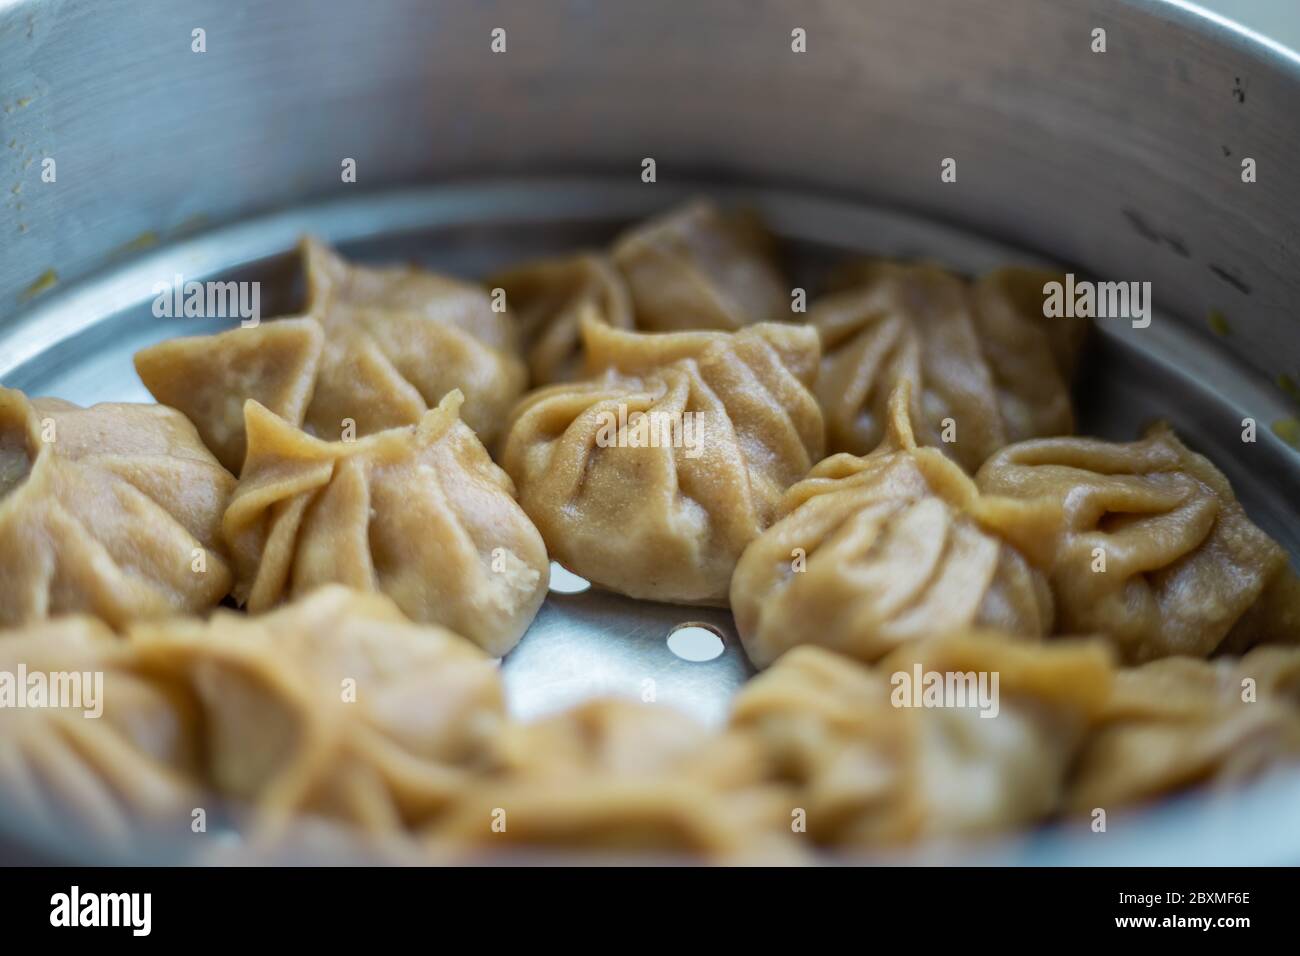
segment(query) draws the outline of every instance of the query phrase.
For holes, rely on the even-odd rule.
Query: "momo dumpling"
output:
[[[191,695],[202,717],[205,772],[216,793],[252,811],[254,828],[263,835],[305,813],[342,820],[371,832],[396,832],[444,808],[479,766],[486,766],[490,745],[505,721],[502,686],[495,663],[469,641],[442,628],[411,624],[388,598],[331,585],[268,615],[250,617],[222,610],[208,622],[186,619],[145,623],[131,630],[128,643],[141,668]]]
[[[448,392],[458,387],[467,398],[463,418],[485,442],[492,443],[506,413],[525,387],[527,372],[518,352],[511,316],[495,310],[483,288],[413,267],[369,268],[350,264],[315,239],[304,239],[301,245],[307,279],[307,303],[304,315],[230,330],[216,335],[175,339],[142,350],[135,357],[136,372],[157,400],[185,412],[225,466],[237,474],[244,460],[243,402],[250,398],[313,435],[333,441],[345,434],[365,435],[416,422]]]
[[[1037,822],[1060,807],[1070,761],[1088,727],[1107,699],[1113,669],[1104,644],[1067,641],[1026,645],[996,633],[969,632],[907,644],[871,668],[819,646],[797,647],[741,689],[734,701],[730,727],[759,739],[778,779],[794,787],[796,804],[806,810],[808,833],[822,845],[863,848],[895,845],[928,839],[982,836]],[[967,689],[964,705],[956,696],[919,706],[911,681],[958,675]]]
[[[197,736],[198,715],[183,696],[152,680],[130,651],[102,622],[83,616],[68,616],[0,633],[0,796],[9,824],[67,842],[70,832],[101,850],[139,852],[148,838],[190,836],[190,809],[202,805],[202,755]]]
[[[416,424],[349,441],[327,442],[311,437],[250,400],[245,409],[249,451],[239,485],[224,517],[223,528],[236,568],[235,596],[254,614],[329,582],[387,594],[414,621],[442,625],[468,637],[495,656],[502,656],[519,640],[537,612],[548,585],[549,562],[541,536],[515,500],[511,479],[492,462],[476,435],[457,418],[463,397],[455,390]]]
[[[307,312],[319,321],[326,332],[320,374],[303,424],[314,434],[331,440],[339,436],[345,420],[352,419],[361,435],[415,422],[454,388],[466,396],[462,417],[486,445],[494,441],[507,413],[527,385],[527,369],[518,353],[517,334],[510,314],[494,310],[490,296],[481,287],[414,267],[367,268],[348,263],[323,244],[309,238],[302,243],[308,286]]]
[[[210,336],[171,339],[142,350],[133,357],[137,373],[155,399],[186,414],[206,445],[227,469],[237,476],[243,465],[246,449],[243,406],[251,398],[286,420],[301,424],[313,394],[325,338],[320,325],[314,318],[285,318],[248,328],[238,328]]]
[[[554,559],[592,582],[633,597],[685,603],[724,604],[735,562],[746,545],[773,521],[781,494],[821,456],[822,419],[809,387],[816,370],[817,341],[810,329],[764,323],[738,332],[633,333],[589,321],[582,326],[589,380],[551,386],[532,393],[515,409],[500,458],[515,481],[523,508],[534,519]]]
[[[841,453],[824,460],[784,495],[779,520],[749,545],[737,564],[730,588],[730,602],[745,651],[756,666],[765,668],[793,645],[818,644],[870,664],[901,643],[932,634],[973,627],[993,627],[1032,640],[1051,632],[1053,614],[1052,600],[1041,564],[1051,552],[1042,535],[1055,527],[1058,511],[1049,503],[982,496],[962,469],[937,450],[916,445],[909,414],[909,382],[902,382],[891,399],[887,432],[882,446],[863,458]]]
[[[794,852],[788,844],[790,803],[785,793],[766,782],[765,766],[755,742],[739,734],[714,732],[666,706],[600,698],[534,723],[511,725],[496,741],[491,769],[461,794],[455,807],[431,826],[427,834],[431,850],[452,857],[506,847],[566,847],[592,850],[688,853],[719,858]]]
[[[772,238],[755,216],[743,213],[725,214],[709,201],[698,200],[631,228],[614,243],[611,256],[628,283],[638,328],[653,331],[704,329],[735,330],[752,323],[790,319],[790,289],[774,262]]]
[[[584,317],[628,330],[633,327],[632,303],[622,277],[605,256],[587,253],[561,258],[546,259],[518,266],[488,279],[485,286],[504,290],[510,311],[517,321],[533,384],[544,385],[576,378],[582,367],[580,328]]]
[[[1160,423],[1138,442],[1116,443],[1090,438],[1037,439],[1013,445],[994,455],[979,472],[976,480],[984,493],[1059,503],[1058,526],[1050,536],[1056,547],[1049,568],[1061,631],[1107,634],[1127,661],[1138,662],[1174,654],[1207,656],[1223,645],[1240,648],[1261,640],[1293,640],[1300,618],[1294,583],[1283,549],[1249,520],[1226,479],[1207,459],[1188,450],[1167,426]]]
[[[59,614],[88,612],[117,628],[135,618],[206,610],[223,600],[233,583],[221,542],[220,521],[236,482],[203,445],[191,424],[178,411],[158,405],[103,403],[86,409],[58,399],[29,399],[17,390],[0,389],[0,628]]]
[[[1243,657],[1218,657],[1209,662],[1176,655],[1118,671],[1112,692],[1078,760],[1069,791],[1068,808],[1082,813],[1147,800],[1189,786],[1206,783],[1224,786],[1239,783],[1281,763],[1300,761],[1300,648],[1264,646],[1256,648]]]
[[[822,337],[823,356],[816,390],[827,422],[827,443],[830,451],[863,454],[878,445],[885,433],[889,397],[899,380],[912,382],[916,437],[922,444],[939,448],[972,473],[995,450],[1017,440],[1072,433],[1074,424],[1070,386],[1086,326],[1081,320],[1043,317],[1043,285],[1057,276],[1043,271],[1009,268],[992,272],[973,284],[934,266],[873,262],[854,270],[847,286],[812,303],[807,321]]]

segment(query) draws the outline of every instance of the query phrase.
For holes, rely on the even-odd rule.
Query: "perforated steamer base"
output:
[[[299,305],[301,283],[293,244],[306,231],[336,244],[350,257],[376,263],[411,260],[454,275],[479,276],[521,259],[604,244],[624,225],[696,194],[755,205],[785,244],[794,284],[815,292],[825,267],[855,253],[928,258],[973,275],[1003,264],[1042,260],[930,222],[842,201],[776,192],[737,191],[704,183],[675,185],[585,180],[501,181],[381,194],[299,209],[169,242],[78,285],[45,293],[16,321],[0,328],[0,383],[38,395],[53,395],[84,404],[106,401],[153,401],[132,370],[132,353],[160,339],[215,332],[233,321],[155,318],[150,311],[156,283],[213,279],[260,280],[262,317],[288,314]],[[1158,417],[1169,419],[1189,445],[1206,454],[1227,474],[1252,517],[1296,555],[1300,555],[1300,456],[1270,433],[1268,424],[1291,414],[1279,393],[1225,356],[1201,323],[1162,315],[1155,289],[1156,314],[1148,329],[1113,320],[1100,322],[1077,395],[1084,432],[1127,441]],[[714,723],[724,720],[731,694],[752,674],[727,611],[639,602],[593,589],[575,595],[552,592],[522,643],[501,663],[511,710],[527,719],[600,694],[649,698]],[[918,848],[907,860],[1050,863],[1295,863],[1300,858],[1300,774],[1283,772],[1227,797],[1186,796],[1143,811],[1112,817],[1105,835],[1051,828],[976,846]],[[671,650],[666,639],[675,626],[690,622],[712,627],[724,638],[721,655],[709,661],[686,661]],[[21,842],[28,831],[0,806],[0,828]],[[1249,416],[1259,423],[1257,443],[1241,443],[1242,420]],[[61,856],[76,858],[76,847],[46,846]]]

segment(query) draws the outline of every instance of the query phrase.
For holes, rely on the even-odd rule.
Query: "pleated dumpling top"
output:
[[[1050,553],[1058,508],[1050,501],[1025,501],[980,494],[971,478],[938,450],[918,446],[912,428],[908,382],[901,382],[890,401],[888,433],[882,445],[864,458],[843,453],[823,460],[783,497],[780,519],[745,549],[731,583],[731,605],[744,646],[752,662],[764,668],[792,646],[815,643],[870,664],[902,643],[933,634],[971,627],[992,627],[1032,640],[1051,633],[1054,612],[1043,566]]]
[[[921,444],[938,448],[971,472],[1001,446],[1024,439],[1072,433],[1075,423],[1070,390],[1086,328],[1084,319],[1044,317],[1042,286],[1059,276],[1038,270],[1008,268],[995,271],[972,283],[934,266],[873,261],[842,271],[840,282],[846,287],[813,301],[807,320],[821,335],[823,356],[817,391],[827,422],[829,450],[864,455],[881,442],[887,425],[889,396],[901,379],[912,383],[914,433]]]
[[[178,619],[142,624],[129,633],[129,650],[138,668],[185,697],[203,717],[201,743],[206,784],[251,817],[251,829],[261,833],[289,825],[298,814],[313,814],[341,820],[372,833],[391,833],[441,810],[487,757],[489,745],[505,724],[504,696],[495,662],[467,640],[443,628],[410,623],[388,597],[330,585],[269,614],[251,617],[222,610],[208,622]]]
[[[193,427],[177,410],[155,405],[104,403],[86,409],[58,399],[30,399],[16,390],[0,389],[0,627],[65,613],[87,612],[117,628],[136,618],[203,611],[219,603],[229,592],[232,580],[222,544],[220,521],[236,482],[203,445]]]
[[[605,255],[593,253],[580,253],[570,256],[527,262],[489,278],[485,285],[504,291],[510,312],[518,322],[533,385],[538,386],[575,379],[582,371],[581,323],[585,319],[606,323],[617,328],[633,328],[632,302],[622,276]]]
[[[1124,443],[1077,437],[1032,440],[1007,447],[992,457],[979,471],[976,482],[987,493],[1054,502],[1059,505],[1050,573],[1062,630],[1109,635],[1127,661],[1138,662],[1174,654],[1206,656],[1221,648],[1241,650],[1261,641],[1300,643],[1300,589],[1283,548],[1253,523],[1237,500],[1226,477],[1209,460],[1187,449],[1168,426],[1158,423],[1139,441]]]
[[[863,849],[922,841],[980,837],[1036,823],[1064,806],[1072,761],[1107,701],[1114,678],[1110,653],[1101,642],[1067,641],[1027,644],[997,632],[963,631],[902,645],[871,667],[816,645],[796,647],[742,688],[734,701],[731,728],[757,737],[778,778],[794,784],[793,804],[805,810],[809,835],[821,845]],[[953,675],[962,680],[962,703],[933,693],[933,686],[954,686]]]
[[[666,705],[599,697],[529,724],[512,724],[495,740],[489,769],[460,794],[454,806],[427,830],[428,846],[444,858],[531,848],[580,848],[587,851],[687,854],[720,862],[797,858],[799,849],[790,829],[792,801],[784,788],[766,779],[766,767],[758,742],[746,735],[708,728]]]
[[[71,835],[97,849],[141,853],[149,845],[141,837],[173,840],[188,834],[191,809],[209,805],[203,787],[201,716],[185,693],[154,679],[127,644],[100,621],[83,615],[70,615],[0,632],[0,798],[8,816],[36,833],[66,841]]]
[[[810,389],[818,358],[817,339],[811,330],[790,325],[758,324],[737,332],[634,333],[590,321],[582,326],[589,379],[535,390],[515,409],[500,459],[518,486],[521,504],[537,524],[553,557],[592,582],[634,597],[677,602],[725,604],[732,570],[743,548],[774,520],[781,495],[822,453],[822,419]]]
[[[1110,696],[1076,762],[1067,799],[1067,808],[1085,814],[1096,808],[1145,801],[1207,781],[1219,787],[1240,784],[1278,764],[1300,760],[1300,647],[1260,646],[1239,657],[1224,655],[1206,661],[1177,655],[1118,670]]]
[[[539,609],[548,585],[549,562],[541,536],[514,498],[512,481],[490,458],[475,434],[458,419],[463,397],[455,390],[416,424],[349,441],[327,442],[310,436],[251,400],[247,406],[248,455],[240,482],[223,522],[236,570],[235,596],[254,614],[329,582],[386,593],[413,621],[440,624],[472,639],[495,656],[503,655],[518,641]]]
[[[736,330],[748,324],[790,319],[791,291],[776,264],[773,239],[756,216],[748,212],[725,212],[707,200],[693,201],[632,227],[615,241],[610,256],[627,282],[638,328],[656,331],[700,329]]]
[[[303,424],[314,434],[330,440],[339,437],[345,419],[354,420],[361,435],[415,422],[454,388],[465,396],[462,418],[488,446],[494,441],[509,410],[527,384],[527,370],[519,353],[516,327],[508,311],[495,309],[490,297],[481,287],[413,266],[370,268],[349,263],[323,244],[307,238],[302,245],[308,280],[307,313],[318,318],[325,332],[320,375]]]
[[[483,288],[412,266],[374,268],[351,264],[321,242],[308,238],[301,243],[308,293],[305,314],[207,336],[172,339],[140,351],[134,359],[138,374],[157,400],[185,412],[223,464],[238,475],[245,456],[243,403],[250,398],[313,435],[332,441],[346,434],[365,435],[416,422],[448,392],[459,388],[466,397],[463,418],[487,444],[494,440],[506,413],[525,387],[527,378],[511,316],[496,310]]]
[[[277,836],[302,815],[341,821],[370,834],[394,835],[448,808],[477,771],[487,768],[494,740],[505,727],[504,697],[496,664],[471,642],[442,628],[414,624],[385,596],[328,585],[299,601],[257,618],[221,609],[206,620],[185,616],[134,622],[120,638],[91,617],[67,617],[0,634],[0,672],[26,675],[21,706],[0,694],[0,798],[30,823],[64,834],[69,830],[103,847],[149,855],[149,837],[173,853],[179,839],[198,841],[228,820],[256,842]]]

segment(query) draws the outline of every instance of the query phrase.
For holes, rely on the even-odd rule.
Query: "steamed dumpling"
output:
[[[309,238],[302,243],[308,282],[307,312],[318,319],[326,332],[320,375],[303,424],[314,434],[331,440],[340,436],[344,419],[354,419],[360,436],[415,422],[454,388],[465,395],[463,418],[485,444],[493,443],[508,411],[526,387],[527,369],[518,354],[516,332],[510,314],[493,310],[491,298],[481,287],[414,267],[367,268],[348,263],[323,244]]]
[[[135,618],[206,610],[221,601],[230,590],[232,577],[221,546],[220,520],[236,482],[203,445],[191,424],[178,412],[163,406],[109,403],[83,408],[58,399],[29,399],[17,390],[0,389],[0,627],[65,613],[90,612],[116,628]]]
[[[588,321],[582,328],[590,380],[553,386],[531,393],[514,411],[500,460],[519,488],[520,502],[538,526],[553,558],[592,582],[633,597],[674,602],[725,603],[732,571],[743,548],[773,521],[781,494],[821,456],[822,420],[810,387],[818,356],[816,336],[810,330],[788,325],[762,324],[737,332],[632,333]]]
[[[246,408],[248,455],[240,482],[223,522],[236,569],[235,595],[254,614],[327,583],[340,583],[364,591],[383,591],[414,621],[439,624],[465,635],[495,656],[503,655],[518,641],[539,609],[548,584],[548,559],[541,536],[516,502],[510,478],[492,462],[479,440],[457,417],[463,397],[455,390],[416,425],[393,429],[353,441],[327,442],[311,437],[250,400]]]
[[[768,852],[788,854],[790,803],[785,794],[765,781],[765,765],[754,741],[739,734],[714,732],[667,707],[613,699],[591,701],[535,723],[512,725],[496,742],[491,769],[460,795],[457,805],[428,830],[429,846],[439,853],[457,855],[520,847],[679,853],[725,858]]]
[[[1115,443],[1089,438],[1038,439],[1010,446],[992,457],[979,472],[977,482],[985,493],[1056,502],[1059,506],[1050,574],[1061,630],[1109,635],[1127,661],[1138,662],[1174,654],[1206,656],[1226,642],[1237,649],[1261,640],[1285,640],[1300,624],[1296,590],[1284,550],[1250,521],[1224,476],[1208,460],[1188,450],[1163,423],[1138,442]],[[1267,605],[1268,614],[1248,613],[1259,601]]]
[[[377,833],[398,831],[444,809],[477,768],[485,765],[490,745],[504,723],[503,693],[496,665],[469,641],[442,628],[411,624],[387,597],[331,586],[260,618],[219,611],[208,623],[183,618],[137,626],[129,635],[130,653],[163,684],[184,689],[201,713],[206,775],[216,793],[251,811],[254,829],[272,831],[304,813],[325,816]]]
[[[697,200],[632,228],[615,242],[611,256],[628,283],[638,327],[652,332],[703,329],[735,330],[752,323],[790,319],[790,290],[774,262],[772,239],[755,216],[740,213],[725,214],[709,201]]]
[[[487,279],[486,286],[504,289],[511,314],[517,319],[533,385],[544,385],[576,378],[582,367],[580,325],[584,316],[625,330],[633,327],[632,303],[622,277],[605,256],[586,253],[562,258],[548,259],[523,264]]]
[[[905,645],[872,668],[818,646],[797,647],[743,688],[734,701],[731,727],[759,738],[780,779],[795,787],[794,799],[806,812],[808,832],[818,843],[841,847],[878,847],[929,839],[986,835],[1037,822],[1061,806],[1070,761],[1092,719],[1107,702],[1112,673],[1104,644],[1076,642],[1025,644],[996,633],[964,633]],[[977,690],[964,707],[915,707],[908,680],[913,680],[919,674],[961,675],[973,689],[984,674],[986,700],[980,703]],[[991,680],[997,673],[996,697]]]
[[[325,336],[315,318],[284,318],[249,328],[236,328],[216,335],[170,339],[135,353],[134,365],[143,383],[157,401],[183,412],[195,426],[205,444],[230,472],[239,475],[246,451],[243,406],[251,398],[286,420],[301,424],[314,392]]]
[[[467,640],[442,628],[411,624],[388,598],[331,585],[273,613],[254,618],[222,610],[206,621],[191,617],[135,622],[120,639],[89,617],[67,617],[0,634],[0,792],[5,804],[27,825],[74,831],[112,849],[139,849],[142,837],[157,836],[171,852],[180,836],[190,837],[194,809],[204,809],[209,832],[231,818],[258,838],[273,837],[298,816],[331,818],[371,833],[399,833],[445,811],[476,774],[488,768],[493,742],[505,723],[502,686],[495,663]],[[70,706],[13,707],[4,679],[22,667],[31,674],[82,678],[91,695],[62,701]]]
[[[1221,657],[1207,662],[1177,655],[1119,671],[1110,697],[1079,758],[1067,801],[1072,809],[1083,812],[1151,799],[1187,786],[1208,782],[1223,785],[1238,784],[1283,761],[1300,762],[1300,648],[1259,647],[1241,658]]]
[[[312,434],[332,441],[349,432],[361,436],[416,422],[449,391],[458,387],[467,398],[463,417],[485,442],[492,443],[505,415],[526,386],[526,370],[519,355],[510,315],[493,310],[490,296],[480,287],[413,267],[369,268],[350,264],[320,242],[309,238],[301,244],[309,290],[305,315],[212,335],[169,340],[136,353],[135,366],[144,384],[159,401],[185,412],[225,466],[237,474],[244,460],[243,402],[250,398]]]
[[[731,606],[746,652],[755,666],[766,667],[796,644],[818,644],[870,664],[900,644],[922,636],[971,627],[994,627],[1031,640],[1050,633],[1054,613],[1046,579],[1038,565],[1051,551],[1043,536],[1054,529],[1058,511],[1050,503],[983,496],[963,470],[936,450],[917,446],[908,412],[908,382],[902,382],[891,399],[886,440],[865,458],[841,454],[822,461],[783,497],[779,520],[749,545],[737,565],[730,589]]]
[[[829,450],[862,454],[879,444],[885,432],[889,396],[900,380],[912,382],[917,441],[940,449],[972,473],[991,453],[1013,441],[1073,432],[1074,419],[1069,387],[1086,326],[1080,319],[1043,319],[1041,287],[1056,276],[1035,270],[1001,269],[971,284],[934,266],[874,262],[855,270],[848,287],[821,298],[811,306],[808,321],[822,337],[823,359],[816,390],[827,421]]]
[[[202,754],[197,742],[198,715],[184,696],[151,679],[127,646],[102,623],[84,616],[70,616],[0,633],[0,800],[11,823],[67,841],[70,832],[99,849],[138,850],[143,838],[190,835],[190,809],[202,805]]]

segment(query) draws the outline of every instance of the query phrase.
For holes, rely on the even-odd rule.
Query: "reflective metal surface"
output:
[[[1291,175],[1300,147],[1300,60],[1183,4],[1155,0],[824,0],[820,2],[575,0],[331,3],[314,0],[0,0],[0,383],[79,401],[148,398],[129,364],[132,351],[167,336],[207,332],[220,324],[151,317],[152,286],[181,275],[262,280],[264,315],[290,311],[296,299],[292,242],[308,230],[372,261],[415,257],[443,271],[475,276],[524,256],[603,242],[618,226],[695,192],[756,200],[789,245],[797,281],[811,287],[824,264],[850,251],[929,256],[974,273],[1019,257],[1025,248],[1090,275],[1151,282],[1158,315],[1148,330],[1106,323],[1079,397],[1087,430],[1122,439],[1161,415],[1226,471],[1254,518],[1300,555],[1300,459],[1267,426],[1297,413],[1278,376],[1300,379],[1300,204]],[[514,711],[534,715],[596,690],[645,694],[716,720],[748,668],[724,613],[639,604],[593,591],[550,598],[530,633],[502,666]],[[1300,862],[1300,782],[1290,777],[1222,803],[1185,799],[1089,842],[1052,832],[977,850],[1029,862]],[[717,624],[728,640],[723,656],[700,664],[677,659],[665,645],[670,628],[689,619]],[[1259,443],[1240,443],[1242,417],[1260,421]],[[957,159],[957,182],[940,182],[940,161]],[[658,183],[640,182],[643,158],[656,159]],[[507,52],[491,53],[490,30],[506,29]],[[792,29],[807,31],[808,53],[791,52]],[[1093,29],[1107,30],[1107,53],[1090,52]],[[1259,181],[1241,182],[1242,159],[1254,159]],[[1230,334],[1214,335],[1206,318],[1219,311]],[[357,183],[340,178],[344,158],[357,161]],[[206,52],[192,50],[202,28]]]
[[[25,290],[52,269],[63,283],[120,260],[123,246],[314,199],[466,176],[609,173],[637,183],[643,157],[656,158],[660,184],[702,174],[753,183],[815,189],[912,209],[1116,278],[1148,279],[1166,310],[1203,330],[1208,309],[1221,309],[1233,325],[1225,348],[1259,369],[1264,380],[1300,371],[1297,301],[1300,210],[1291,172],[1300,147],[1300,64],[1294,56],[1166,0],[823,0],[794,4],[780,0],[603,0],[324,3],[319,0],[0,0],[0,316],[14,313]],[[957,182],[940,182],[940,161],[957,159]],[[1241,183],[1241,160],[1256,160],[1258,182]],[[1107,53],[1090,52],[1094,28],[1107,30]],[[344,158],[357,161],[357,183],[340,181]],[[40,181],[45,157],[57,161],[57,183]],[[490,51],[492,29],[506,30],[506,52]],[[807,53],[790,50],[794,28],[806,30]],[[206,53],[193,52],[195,29],[204,29]]]

